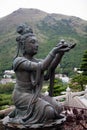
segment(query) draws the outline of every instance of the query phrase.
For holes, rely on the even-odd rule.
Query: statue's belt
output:
[[[17,80],[16,81],[15,89],[17,89],[21,91],[25,91],[32,92],[32,84],[29,82],[25,82]]]

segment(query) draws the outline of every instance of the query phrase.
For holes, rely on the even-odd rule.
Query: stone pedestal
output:
[[[40,128],[23,128],[25,129],[15,128],[17,127],[13,128],[5,126],[4,129],[0,129],[3,130],[64,130],[63,127],[62,123],[61,125],[57,126],[50,127],[46,127],[42,128],[44,127]]]
[[[57,120],[48,122],[44,124],[35,124],[28,126],[26,126],[18,124],[9,123],[5,125],[2,123],[4,122],[0,123],[1,127],[0,125],[0,130],[65,130],[63,128],[63,124],[65,119],[59,119]]]
[[[5,128],[1,120],[0,122],[0,130],[5,130]]]

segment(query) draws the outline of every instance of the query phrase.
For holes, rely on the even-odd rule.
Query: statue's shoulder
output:
[[[43,60],[44,59],[40,59],[34,58],[34,61],[38,63],[38,62],[42,62]]]
[[[14,59],[13,64],[13,70],[16,70],[20,64],[26,61],[27,61],[27,59],[23,57],[18,57]]]

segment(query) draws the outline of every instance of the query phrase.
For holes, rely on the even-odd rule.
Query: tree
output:
[[[71,86],[74,90],[75,89],[83,91],[84,89],[84,87],[87,83],[87,76],[82,74],[77,74],[72,77],[70,88]]]
[[[84,90],[84,87],[87,83],[87,50],[86,50],[83,56],[81,65],[79,70],[83,72],[81,74],[79,73],[73,76],[73,77],[71,81],[71,86],[73,89],[82,90],[80,91]]]
[[[58,78],[55,78],[54,83],[53,92],[53,96],[56,96],[61,95],[61,92],[65,91],[67,87],[67,84],[62,82],[62,80]],[[49,88],[48,86],[48,90],[49,92]]]
[[[83,56],[81,65],[80,70],[83,71],[83,75],[86,75],[87,77],[87,50],[86,50]]]

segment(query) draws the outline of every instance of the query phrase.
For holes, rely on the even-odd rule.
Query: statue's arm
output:
[[[28,71],[31,70],[37,70],[38,66],[39,63],[41,67],[41,69],[42,71],[47,70],[50,65],[55,58],[56,55],[59,51],[61,47],[62,46],[58,47],[54,47],[49,53],[44,60],[41,61],[37,63],[38,62],[34,62],[27,59],[23,57],[18,57],[14,60],[13,64],[13,68],[14,70],[21,69]]]
[[[64,54],[64,52],[66,52],[70,50],[70,49],[67,44],[59,44],[55,47],[54,47],[47,57],[45,59],[43,62],[43,69],[46,70],[44,69],[49,69],[52,68],[50,69],[55,69],[60,62],[62,58],[62,57]],[[51,62],[48,61],[51,60]]]
[[[17,57],[13,62],[13,69],[14,71],[19,70],[23,70],[28,71],[37,70],[38,69],[38,65],[39,63],[42,71],[43,71],[47,69],[49,65],[53,60],[56,54],[52,54],[54,53],[51,51],[44,60],[39,61],[35,62],[37,61],[31,61],[23,57]]]
[[[69,45],[66,43],[65,42],[66,47],[64,48],[57,54],[56,55],[50,66],[51,69],[55,69],[60,62],[65,52],[66,52],[74,48],[76,44],[73,44]],[[64,41],[63,40],[63,42],[64,42]],[[62,43],[61,42],[61,44],[62,44]]]
[[[64,52],[59,52],[61,53],[58,53],[50,65],[50,68],[54,70],[55,68],[56,70],[56,68],[61,61],[62,58],[64,54]]]
[[[37,63],[37,62],[34,62],[27,59],[23,57],[18,57],[14,60],[13,64],[13,68],[14,70],[18,69],[22,69],[26,71],[37,70],[38,67],[38,63],[39,63],[42,71],[44,71],[48,69],[49,67],[52,68],[52,67],[55,68],[57,66],[61,59],[63,55],[62,56],[63,52],[70,50],[71,49],[66,46],[61,44],[57,46],[52,49],[43,61]]]
[[[50,76],[52,70],[53,72],[61,61],[62,58],[64,54],[64,52],[61,52],[57,54],[56,55],[54,59],[50,65],[44,77],[45,80],[48,80]]]
[[[61,49],[58,54],[57,53],[54,59],[51,63],[47,71],[47,72],[44,77],[45,80],[48,80],[50,76],[52,70],[53,72],[61,61],[62,57],[63,57],[64,53],[70,50],[75,47],[76,44],[70,44],[72,45],[65,44],[66,47]]]

